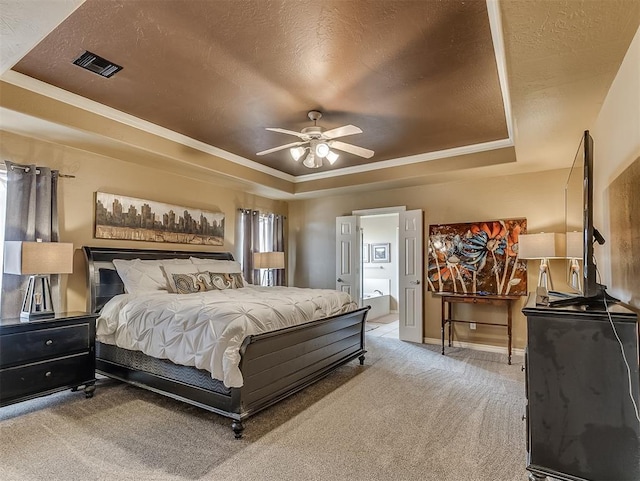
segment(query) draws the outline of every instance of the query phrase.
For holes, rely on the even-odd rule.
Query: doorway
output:
[[[398,243],[399,213],[386,213],[382,214],[364,215],[360,217],[360,223],[362,247],[361,305],[367,305],[371,306],[367,319],[367,330],[373,335],[381,335],[398,338],[399,315],[398,302]]]
[[[363,236],[360,226],[362,216],[373,216],[383,214],[396,214],[399,220],[396,237],[397,241],[397,279],[397,300],[399,323],[399,338],[402,340],[423,343],[423,294],[422,289],[423,265],[423,214],[422,209],[407,211],[405,207],[391,207],[361,211],[354,211],[352,215],[336,217],[336,289],[349,293],[355,299],[362,303],[364,262]],[[391,246],[377,245],[369,247],[370,260],[382,261],[392,254]],[[387,262],[370,262],[367,264],[387,264]]]

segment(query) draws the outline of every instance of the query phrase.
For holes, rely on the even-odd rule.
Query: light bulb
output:
[[[309,168],[314,168],[315,166],[315,156],[313,152],[310,152],[304,160],[302,164]]]
[[[298,146],[300,147],[291,148],[290,151],[292,158],[296,161],[298,161],[302,156],[305,152],[305,148]]]
[[[316,145],[315,151],[315,155],[319,157],[320,158],[324,158],[330,152],[328,144],[324,142],[321,142]]]
[[[339,155],[332,151],[329,151],[326,156],[326,159],[329,161],[330,165],[333,165],[339,157]]]

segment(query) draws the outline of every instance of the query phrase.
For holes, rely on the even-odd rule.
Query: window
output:
[[[273,233],[274,227],[273,218],[273,214],[260,214],[259,219],[259,242],[258,251],[262,252],[273,251],[273,239],[274,235]]]

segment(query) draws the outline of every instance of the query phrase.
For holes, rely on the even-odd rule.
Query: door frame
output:
[[[371,216],[396,213],[399,214],[407,211],[408,210],[406,206],[391,206],[389,207],[375,208],[367,209],[363,209],[353,210],[350,215],[359,216]],[[398,265],[398,272],[395,273],[399,280],[400,274],[400,265]],[[398,301],[399,307],[402,300],[402,296],[399,296]],[[420,341],[420,342],[424,344],[424,332]],[[362,272],[360,272],[360,284],[362,281]],[[424,317],[424,304],[423,307],[423,312],[422,317]],[[402,248],[398,243],[398,249]],[[422,234],[424,235],[424,225]],[[425,319],[422,319],[423,324]],[[423,260],[424,263],[424,257]]]

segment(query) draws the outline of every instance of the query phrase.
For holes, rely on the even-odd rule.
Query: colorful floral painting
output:
[[[526,262],[518,258],[518,242],[520,234],[526,234],[526,219],[512,219],[482,222],[438,225],[430,225],[429,229],[427,282],[429,289],[435,292],[476,293],[498,295],[527,295],[527,279]]]

